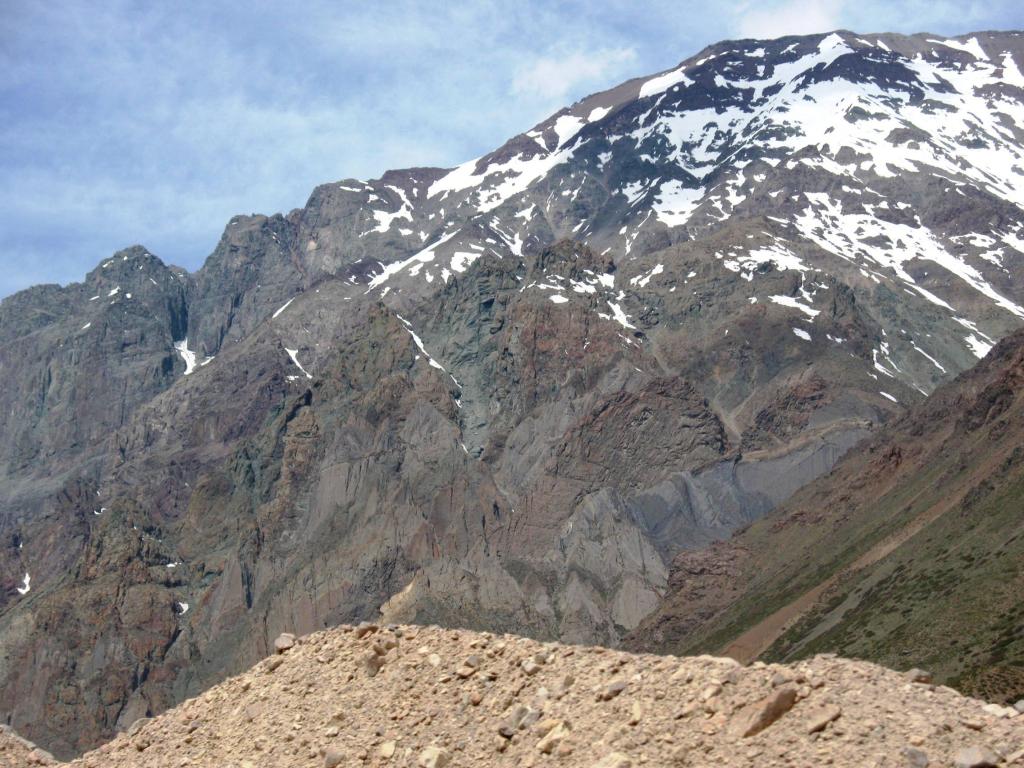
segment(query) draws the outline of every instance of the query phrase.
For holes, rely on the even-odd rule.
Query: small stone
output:
[[[1004,718],[1008,716],[1007,708],[1006,708],[999,704],[994,703],[990,703],[983,706],[983,711],[988,714],[998,718]]]
[[[390,740],[382,743],[380,746],[378,751],[380,756],[385,759],[390,759],[395,754],[396,748],[396,741]]]
[[[912,668],[904,673],[904,677],[908,682],[923,684],[930,684],[933,678],[930,672],[917,668]]]
[[[276,653],[281,654],[286,652],[295,646],[295,636],[290,633],[282,633],[274,640],[274,646]]]
[[[979,731],[983,730],[985,726],[985,722],[979,718],[964,715],[959,718],[961,724],[972,730]]]
[[[734,727],[741,737],[746,738],[757,734],[770,726],[793,707],[797,699],[797,690],[791,683],[775,689],[763,700],[741,711]]]
[[[562,721],[555,720],[553,726],[547,730],[545,734],[540,740],[537,745],[538,750],[544,754],[550,754],[558,748],[569,735],[569,729],[566,723]],[[552,721],[545,721],[546,723]]]
[[[281,666],[284,662],[284,658],[280,656],[275,656],[269,658],[266,663],[266,669],[268,672],[272,672]]]
[[[356,638],[362,638],[367,635],[375,632],[379,629],[378,625],[368,622],[361,622],[354,630],[353,632]]]
[[[627,723],[632,726],[639,724],[643,717],[643,709],[639,701],[632,701],[630,716]]]
[[[341,764],[345,759],[345,754],[339,749],[335,747],[329,747],[324,754],[324,763],[325,768],[335,768]]]
[[[841,715],[841,710],[838,706],[831,704],[826,704],[816,711],[812,712],[807,719],[807,734],[817,733],[824,730],[830,723],[838,719]]]
[[[521,667],[525,674],[529,676],[535,675],[542,667],[532,659],[526,659],[521,663]]]
[[[332,725],[325,730],[324,735],[329,738],[332,738],[336,736],[340,733],[340,729],[337,725]]]
[[[507,738],[511,738],[517,730],[523,730],[529,727],[535,723],[540,719],[540,712],[522,704],[517,704],[511,711],[506,721],[499,726],[498,733]]]
[[[473,706],[477,706],[481,703],[483,698],[479,691],[474,691],[470,693],[469,701]]]
[[[558,726],[562,721],[556,718],[550,718],[539,721],[534,729],[537,734],[542,737]]]
[[[51,753],[38,747],[34,747],[29,753],[26,758],[30,764],[37,765],[48,766],[57,764],[56,760]]]
[[[450,763],[450,755],[445,749],[432,745],[423,750],[419,755],[417,763],[420,768],[442,768]]]
[[[439,667],[442,661],[441,657],[437,653],[432,653],[428,656],[427,660],[430,665],[434,667]]]
[[[559,699],[565,696],[571,688],[574,682],[574,678],[571,674],[567,674],[555,685],[553,694],[556,699]]]
[[[965,747],[958,750],[954,758],[954,764],[955,768],[996,768],[999,763],[999,758],[987,747],[974,745],[976,746]]]
[[[466,679],[470,677],[477,671],[475,667],[470,666],[463,664],[455,670],[456,676],[462,679]]]
[[[1016,711],[1020,713],[1024,714],[1024,699],[1019,699],[1013,706]]]
[[[605,686],[598,695],[598,701],[608,701],[618,696],[627,688],[628,684],[626,681],[620,679],[612,682]]]
[[[701,692],[700,699],[703,701],[708,701],[722,692],[722,686],[716,683],[708,686]]]
[[[361,665],[367,676],[372,678],[376,676],[384,663],[383,657],[372,651],[362,656]]]
[[[919,749],[912,747],[905,747],[902,751],[905,764],[911,768],[927,768],[930,762],[926,753]]]

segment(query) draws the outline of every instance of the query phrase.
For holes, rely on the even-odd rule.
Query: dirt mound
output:
[[[563,766],[568,767],[835,765],[845,766],[1008,765],[1024,759],[1024,719],[1014,709],[966,698],[946,687],[930,685],[926,672],[899,673],[868,663],[821,656],[788,666],[759,664],[743,667],[728,658],[637,655],[600,648],[538,642],[514,636],[407,626],[384,628],[362,625],[329,630],[301,638],[279,637],[275,655],[155,719],[136,722],[126,733],[70,764],[100,768],[204,766],[224,768],[343,766]]]

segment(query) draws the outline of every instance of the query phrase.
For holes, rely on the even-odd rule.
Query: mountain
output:
[[[281,635],[277,654],[155,719],[138,720],[124,734],[68,765],[86,768],[130,768],[155,765],[248,766],[418,765],[427,768],[553,764],[567,767],[631,768],[642,764],[708,766],[936,764],[973,767],[1015,763],[1023,753],[1017,710],[968,699],[952,690],[928,684],[926,674],[916,669],[910,677],[863,662],[824,657],[793,664],[744,668],[729,658],[634,655],[600,648],[537,642],[520,637],[425,627],[360,625],[333,629],[298,638]],[[14,758],[29,746],[13,742]],[[40,764],[22,758],[10,768]]]
[[[725,650],[739,658],[796,659],[826,650],[894,666],[926,665],[939,679],[992,700],[1017,701],[1024,693],[1024,616],[1021,597],[1024,525],[1024,332],[1018,332],[998,343],[983,361],[852,451],[826,476],[802,489],[780,508],[729,540],[701,552],[678,555],[665,602],[635,630],[629,645],[679,652],[704,647]]]
[[[36,287],[0,302],[0,542],[0,710],[17,730],[63,757],[88,748],[142,716],[159,712],[254,663],[280,631],[302,632],[366,618],[462,626],[577,642],[618,643],[660,605],[675,556],[727,538],[830,469],[848,449],[976,361],[1022,323],[1024,42],[1018,32],[955,37],[836,34],[716,44],[671,70],[585,98],[489,154],[455,169],[405,168],[368,182],[347,180],[316,188],[305,207],[285,215],[234,217],[202,269],[189,275],[136,246],[102,262],[80,285]]]

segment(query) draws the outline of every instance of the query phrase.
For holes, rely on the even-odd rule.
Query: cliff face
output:
[[[943,680],[989,698],[1015,702],[1024,692],[1024,641],[1021,636],[1021,516],[1024,487],[1024,394],[1024,334],[1019,332],[998,343],[984,360],[846,455],[828,475],[808,485],[771,514],[729,540],[701,552],[679,554],[673,564],[666,601],[631,634],[628,646],[679,652],[713,647],[741,658],[796,659],[827,650],[893,665],[927,665]]]
[[[235,217],[202,270],[188,275],[137,247],[117,254],[75,286],[33,288],[0,303],[0,426],[0,710],[21,732],[62,754],[74,752],[251,664],[281,629],[305,631],[370,616],[510,630],[545,638],[616,643],[658,606],[675,556],[730,536],[824,473],[856,442],[977,359],[1022,318],[1021,38],[1014,33],[942,38],[840,34],[722,43],[653,78],[632,81],[574,104],[486,156],[453,170],[408,168],[369,182],[346,180],[316,188],[305,208],[280,216]]]

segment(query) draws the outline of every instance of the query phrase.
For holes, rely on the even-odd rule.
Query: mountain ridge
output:
[[[17,728],[63,755],[77,751],[249,665],[285,629],[303,632],[385,614],[394,621],[449,622],[568,640],[617,643],[659,605],[677,552],[721,539],[775,507],[873,430],[980,357],[993,341],[1020,326],[1021,208],[1020,130],[1008,119],[1022,108],[1020,33],[1002,33],[975,45],[908,40],[908,58],[880,37],[827,34],[722,47],[716,56],[622,85],[617,108],[583,99],[481,158],[454,168],[388,172],[380,180],[326,183],[288,215],[233,217],[205,265],[192,275],[163,264],[142,247],[118,252],[77,285],[21,293],[0,303],[0,369],[12,384],[0,397],[0,522],[0,641],[0,707]],[[947,116],[968,102],[976,116],[953,127]],[[99,652],[82,664],[74,649],[95,644]]]

